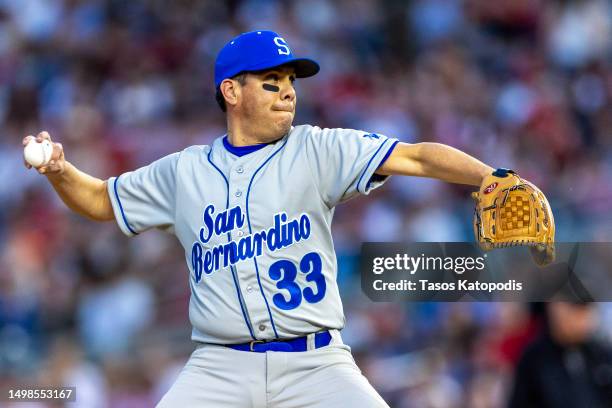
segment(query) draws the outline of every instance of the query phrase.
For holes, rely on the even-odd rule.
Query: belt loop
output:
[[[254,348],[255,344],[264,343],[264,341],[260,340],[254,340],[249,343],[249,349],[252,353],[254,350]]]
[[[339,330],[335,329],[330,329],[329,332],[331,336],[331,340],[330,345],[340,345],[344,344],[341,337],[340,332]]]
[[[307,335],[307,351],[314,350],[315,348],[315,337],[316,333],[312,333]]]

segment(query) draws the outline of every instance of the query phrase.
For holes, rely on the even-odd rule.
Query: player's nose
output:
[[[284,82],[282,87],[281,88],[281,92],[280,96],[282,100],[287,101],[293,102],[296,98],[296,92],[294,87],[291,81],[287,80],[288,81],[282,81]]]

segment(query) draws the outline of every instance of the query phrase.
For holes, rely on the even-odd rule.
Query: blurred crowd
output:
[[[298,97],[296,124],[362,129],[396,137],[405,142],[436,141],[457,147],[496,167],[511,167],[543,189],[555,212],[558,241],[611,241],[612,233],[612,6],[608,0],[414,0],[347,0],[243,1],[181,0],[0,0],[0,355],[0,384],[76,385],[79,407],[150,407],[164,394],[194,347],[189,340],[187,270],[180,245],[169,236],[153,231],[128,240],[113,223],[96,224],[69,213],[43,176],[23,168],[21,138],[44,129],[63,144],[68,160],[84,171],[103,179],[138,167],[192,144],[206,144],[224,133],[224,116],[214,100],[213,69],[216,53],[234,34],[255,29],[272,29],[282,34],[298,55],[311,56],[323,67],[317,76],[296,82]],[[526,345],[543,329],[539,309],[517,304],[470,303],[373,304],[361,294],[356,266],[362,241],[472,241],[470,189],[427,180],[395,177],[368,198],[358,198],[337,208],[334,231],[347,324],[343,334],[367,377],[393,408],[504,407],[513,387],[512,373]],[[600,326],[594,333],[609,336],[612,313],[607,306],[596,305]]]

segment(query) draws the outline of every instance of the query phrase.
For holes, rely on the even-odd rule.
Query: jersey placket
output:
[[[256,267],[252,259],[247,259],[234,265],[245,309],[256,339],[271,339],[275,337],[266,302],[258,281]],[[247,210],[246,204],[247,190],[255,169],[248,165],[250,154],[236,160],[231,167],[229,177],[229,208],[240,206],[244,215]],[[241,240],[249,234],[248,227],[245,214],[245,220],[242,226],[233,230],[230,238],[238,245]]]

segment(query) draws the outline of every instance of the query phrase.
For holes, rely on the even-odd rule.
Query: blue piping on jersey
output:
[[[357,186],[357,190],[363,193],[366,191],[360,191],[359,187],[362,180],[364,176],[367,172],[369,168],[371,163],[378,153],[390,139],[386,139],[379,147],[376,151],[372,156],[365,167],[365,168],[358,181]]]
[[[257,340],[253,333],[251,325],[247,318],[245,309],[242,300],[240,293],[236,275],[234,267],[230,267],[231,272],[235,286],[240,306],[243,316],[245,322],[249,331],[250,335],[253,340]],[[212,151],[212,147],[207,156],[209,163],[220,173],[223,178],[225,182],[227,187],[226,206],[226,211],[229,207],[229,182],[227,178],[221,170],[212,162],[211,155]],[[228,231],[228,242],[231,241],[231,236]]]
[[[130,232],[135,235],[138,235],[138,233],[134,231],[131,227],[128,222],[125,214],[119,197],[117,188],[117,184],[119,177],[120,176],[117,176],[114,181],[113,186],[114,191],[117,202],[119,205],[120,211],[124,222]]]
[[[279,149],[278,149],[267,158],[257,169],[254,173],[249,183],[246,196],[246,212],[249,231],[249,234],[252,234],[252,230],[250,222],[249,207],[249,198],[252,184],[258,172],[279,152],[283,149],[289,139],[287,138],[284,142]],[[279,338],[275,325],[268,302],[263,290],[258,269],[258,263],[255,257],[254,260],[256,270],[256,274],[260,290],[264,299],[270,318],[273,330],[277,339]]]
[[[377,167],[377,169],[384,164],[389,157],[393,151],[395,147],[399,142],[399,140],[396,140],[391,146],[388,150],[383,158]]]
[[[249,331],[250,335],[254,341],[258,339],[254,336],[251,325],[248,320],[247,318],[245,309],[243,305],[241,295],[239,291],[239,288],[237,280],[237,272],[235,271],[235,267],[230,267],[231,272],[232,270],[232,275],[233,279],[236,289],[237,295],[240,305],[243,316],[244,319]]]
[[[385,155],[376,168],[377,169],[378,169],[384,164],[391,154],[396,146],[399,142],[399,140],[396,140],[387,151]],[[387,178],[388,177],[387,175],[383,175],[373,174],[372,176],[366,185],[366,189],[369,187],[370,183],[377,181],[381,181]]]

